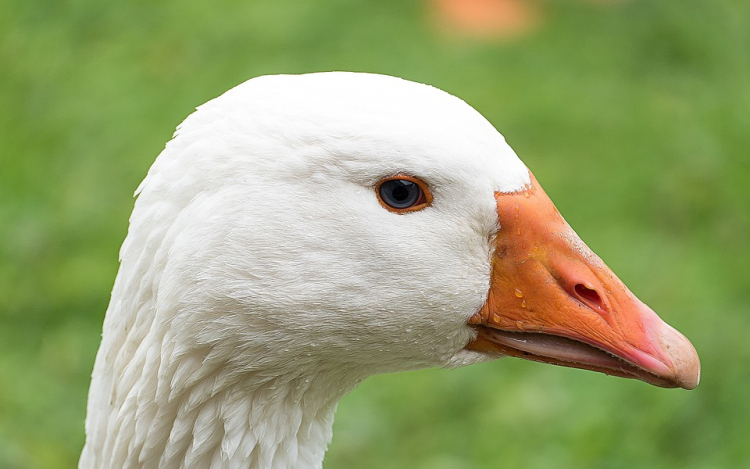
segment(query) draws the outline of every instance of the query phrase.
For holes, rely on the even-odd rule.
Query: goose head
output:
[[[693,388],[699,381],[699,362],[691,343],[637,299],[568,226],[533,176],[491,124],[465,102],[435,88],[387,76],[339,72],[255,78],[206,103],[182,123],[141,184],[121,258],[122,263],[107,316],[89,404],[89,417],[103,408],[122,414],[133,388],[153,401],[175,402],[180,392],[199,402],[192,385],[211,376],[204,401],[232,382],[251,393],[259,383],[285,376],[288,381],[325,371],[351,384],[373,374],[437,366],[454,367],[510,356],[639,379],[659,386]],[[111,424],[86,424],[90,439]]]
[[[639,302],[566,224],[536,181],[503,138],[481,115],[462,101],[435,88],[387,76],[346,73],[325,73],[311,75],[262,77],[249,81],[201,107],[182,124],[142,185],[134,219],[145,207],[173,203],[179,208],[170,224],[169,254],[159,290],[159,301],[174,333],[183,341],[243,349],[267,348],[274,358],[299,368],[306,360],[318,366],[351,367],[365,374],[482,361],[500,353],[640,378],[656,384],[692,387],[697,383],[697,359],[690,343]],[[388,178],[410,182],[409,187],[424,193],[431,200],[407,211],[388,206],[379,193],[389,190]],[[251,367],[259,354],[233,356],[234,366]]]

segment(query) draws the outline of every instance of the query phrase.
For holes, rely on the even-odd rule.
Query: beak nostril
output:
[[[594,289],[590,288],[585,285],[581,284],[575,284],[574,290],[579,299],[584,303],[593,309],[601,311],[606,310],[604,303],[602,299],[598,293]]]

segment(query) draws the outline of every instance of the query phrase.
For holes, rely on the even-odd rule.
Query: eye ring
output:
[[[402,174],[398,174],[381,179],[375,186],[375,192],[380,203],[384,208],[392,212],[400,214],[421,210],[432,204],[433,197],[428,185],[425,182],[418,178]]]

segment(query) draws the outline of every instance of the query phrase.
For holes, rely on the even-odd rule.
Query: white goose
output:
[[[640,379],[660,386],[694,388],[699,380],[699,360],[691,344],[630,293],[563,220],[531,174],[491,124],[464,102],[435,88],[387,76],[347,73],[255,77],[204,105],[182,123],[141,184],[125,242],[93,374],[81,468],[318,468],[331,438],[334,411],[339,400],[368,375],[437,366],[462,366],[506,355]]]

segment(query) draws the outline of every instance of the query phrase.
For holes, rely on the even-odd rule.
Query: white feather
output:
[[[346,73],[255,77],[204,105],[182,123],[141,184],[125,242],[92,379],[86,425],[87,439],[79,468],[320,468],[339,399],[370,374],[439,366],[459,366],[485,359],[484,355],[461,350],[473,336],[466,322],[485,302],[489,284],[491,243],[498,224],[493,192],[519,190],[530,181],[527,170],[501,136],[484,118],[462,101],[435,88],[386,76]],[[401,172],[420,177],[432,187],[435,203],[421,211],[399,216],[380,207],[373,188],[379,179]]]

